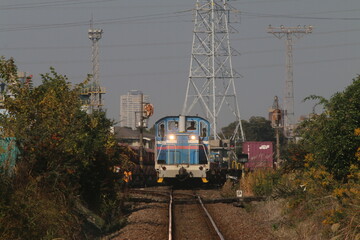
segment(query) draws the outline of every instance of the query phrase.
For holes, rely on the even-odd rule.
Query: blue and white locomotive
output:
[[[171,116],[163,117],[155,123],[155,168],[158,174],[158,182],[160,183],[167,179],[185,180],[191,178],[201,179],[203,182],[207,182],[206,175],[210,168],[209,149],[209,145],[210,123],[204,118],[196,116],[183,116]]]

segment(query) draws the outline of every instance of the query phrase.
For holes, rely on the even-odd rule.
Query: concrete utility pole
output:
[[[295,123],[294,108],[294,98],[293,75],[293,56],[292,52],[293,40],[293,36],[298,39],[307,34],[312,33],[312,26],[285,27],[282,25],[279,27],[272,27],[270,24],[267,32],[272,34],[279,39],[285,37],[286,41],[286,49],[287,47],[286,56],[286,65],[287,75],[285,87],[285,92],[283,101],[284,103],[284,134],[286,138],[291,139],[294,137],[293,131]]]
[[[139,164],[141,169],[143,170],[144,168],[144,153],[144,128],[146,127],[145,120],[146,120],[153,115],[154,107],[153,105],[147,102],[144,102],[144,97],[143,93],[141,93],[140,106],[140,111],[135,113],[135,114],[138,113],[140,114],[139,131],[139,139],[140,143],[139,148]],[[136,116],[135,119],[137,119]]]
[[[143,163],[143,155],[144,147],[143,138],[144,120],[144,106],[143,93],[141,93],[141,101],[140,106],[141,104],[140,121],[139,131],[140,133],[140,143],[139,152],[140,150],[139,161],[140,167],[142,170],[144,166]]]
[[[275,170],[280,162],[280,144],[279,133],[279,129],[283,127],[281,123],[282,121],[282,112],[279,106],[278,98],[279,97],[275,96],[272,108],[272,116],[271,114],[272,127],[275,128],[276,138],[276,160],[273,166]]]
[[[237,11],[229,5],[228,0],[197,0],[196,2],[192,49],[189,76],[182,115],[196,114],[201,110],[205,112],[206,117],[211,123],[212,134],[214,139],[220,139],[218,121],[219,116],[224,116],[230,110],[229,115],[234,116],[234,120],[237,124],[231,140],[240,140],[244,141],[244,136],[234,82],[234,78],[238,78],[241,76],[232,68],[232,57],[236,51],[230,47],[229,30],[229,24],[230,14]],[[198,106],[197,110],[194,106]]]
[[[102,37],[103,30],[101,29],[94,29],[93,26],[93,22],[92,18],[90,24],[90,28],[88,31],[88,36],[89,38],[92,42],[92,72],[93,82],[91,87],[90,98],[90,104],[91,112],[93,112],[93,110],[98,110],[101,108],[102,104],[102,100],[101,96],[104,92],[101,89],[99,79],[99,48],[98,43],[99,41]]]

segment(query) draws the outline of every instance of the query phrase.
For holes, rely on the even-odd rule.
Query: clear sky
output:
[[[20,71],[24,71],[34,75],[35,86],[41,82],[39,74],[48,72],[51,65],[57,72],[68,76],[70,83],[80,83],[91,70],[91,43],[87,35],[90,20],[93,15],[95,28],[102,28],[104,32],[99,44],[100,48],[100,82],[107,90],[105,97],[105,105],[109,118],[119,121],[120,96],[131,90],[140,90],[149,95],[156,112],[149,123],[166,115],[177,115],[181,113],[188,79],[192,39],[194,0],[13,0],[0,0],[0,54],[7,58],[14,57]],[[293,52],[294,62],[294,78],[295,118],[311,113],[314,102],[301,102],[305,97],[314,94],[329,98],[336,92],[344,90],[360,72],[360,0],[241,0],[229,2],[241,12],[239,20],[231,25],[239,31],[231,36],[231,46],[242,54],[233,58],[233,67],[244,77],[235,81],[236,85],[241,117],[247,121],[251,116],[266,116],[276,94],[282,100],[285,85],[286,73],[285,63],[286,51],[285,40],[277,38],[267,32],[267,25],[293,27],[300,25],[310,25],[314,27],[313,32],[294,42]],[[225,127],[228,123],[225,115],[221,121]]]

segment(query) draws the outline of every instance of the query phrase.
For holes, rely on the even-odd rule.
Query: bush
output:
[[[35,180],[31,180],[28,184],[14,190],[8,199],[6,207],[0,209],[0,239],[53,239],[57,237],[62,237],[66,239],[80,239],[81,225],[78,218],[70,211],[69,206],[65,200],[65,197],[58,194],[49,194],[41,191],[37,185]]]
[[[87,82],[72,86],[65,75],[59,75],[52,67],[50,73],[41,75],[42,84],[36,87],[30,87],[15,79],[16,71],[13,60],[7,61],[0,57],[0,76],[14,97],[5,97],[4,106],[6,113],[0,114],[1,137],[14,136],[19,152],[13,178],[9,179],[0,176],[0,239],[52,239],[58,237],[69,239],[92,239],[101,232],[116,224],[121,215],[121,209],[117,208],[115,212],[110,208],[119,201],[116,195],[116,188],[117,182],[112,169],[115,165],[122,166],[122,153],[118,146],[114,136],[110,131],[113,121],[106,118],[105,111],[94,111],[90,115],[83,111],[79,96]]]
[[[345,184],[336,180],[331,173],[328,172],[324,166],[315,163],[311,154],[305,157],[305,169],[290,175],[283,175],[282,179],[273,192],[288,188],[289,192],[281,191],[282,195],[286,196],[287,204],[287,215],[289,218],[289,222],[293,224],[299,233],[309,236],[310,233],[306,233],[305,229],[301,230],[302,225],[312,226],[312,234],[317,236],[318,239],[329,239],[334,237],[334,239],[359,239],[360,235],[360,228],[359,230],[360,218],[359,210],[360,202],[360,195],[359,172],[356,167],[351,167],[352,170],[348,177],[349,181]]]
[[[274,188],[278,183],[281,177],[280,172],[272,170],[255,170],[257,171],[247,173],[244,178],[241,179],[240,184],[240,189],[243,190],[243,194],[246,196],[271,196]]]

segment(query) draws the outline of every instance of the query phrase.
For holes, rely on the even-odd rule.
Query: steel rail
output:
[[[130,194],[131,193],[138,194],[144,194],[157,195],[163,197],[168,197],[169,193],[165,191],[148,190],[138,189],[129,189]]]
[[[168,239],[171,240],[172,240],[172,215],[173,199],[173,194],[171,190],[170,194],[169,209],[169,222],[168,235]]]
[[[225,239],[216,225],[214,221],[209,213],[205,207],[202,201],[200,196],[197,196],[199,202],[205,212],[213,227],[217,234],[221,240],[225,240]]]

